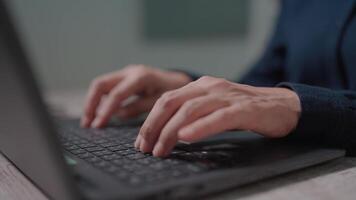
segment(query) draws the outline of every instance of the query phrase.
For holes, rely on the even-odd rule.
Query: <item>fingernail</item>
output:
[[[96,118],[93,122],[91,126],[93,128],[99,128],[100,123],[100,119],[98,118]]]
[[[142,151],[145,153],[151,152],[152,150],[152,145],[143,139],[141,139],[141,143],[143,141],[142,145],[141,148],[142,146]]]
[[[85,128],[87,128],[89,125],[89,119],[87,117],[83,117],[85,118],[82,118],[81,122],[81,126]]]
[[[141,139],[140,143],[140,147],[139,147],[141,152],[146,153],[145,150],[146,150],[147,142],[143,139]]]
[[[81,127],[85,127],[85,126],[86,122],[85,124],[86,119],[85,118],[81,118],[80,125]]]
[[[139,150],[139,141],[140,143],[139,139],[140,141],[140,136],[138,135],[135,141],[134,145],[137,150]]]
[[[153,155],[157,157],[161,157],[164,156],[164,148],[163,146],[159,141],[155,146],[153,150]]]

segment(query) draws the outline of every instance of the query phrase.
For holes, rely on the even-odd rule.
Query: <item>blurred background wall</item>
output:
[[[107,0],[103,1],[97,0],[11,0],[11,4],[21,32],[23,41],[30,56],[36,71],[46,90],[58,90],[86,88],[92,78],[100,74],[119,69],[130,63],[142,63],[167,69],[178,68],[230,79],[235,79],[242,75],[248,68],[260,55],[266,41],[270,35],[278,9],[278,0],[249,0],[247,23],[247,31],[244,36],[228,37],[205,37],[192,39],[148,40],[142,36],[144,19],[142,10],[143,0]]]

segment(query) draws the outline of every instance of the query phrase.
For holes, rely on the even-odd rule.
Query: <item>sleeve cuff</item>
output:
[[[305,140],[309,140],[317,143],[346,148],[352,146],[355,150],[355,141],[356,135],[349,131],[356,131],[355,121],[354,123],[355,116],[354,109],[351,101],[343,93],[324,88],[311,86],[302,84],[290,83],[283,82],[276,85],[276,87],[282,87],[290,89],[297,93],[301,103],[302,111],[297,127],[290,135],[293,138],[297,138]]]

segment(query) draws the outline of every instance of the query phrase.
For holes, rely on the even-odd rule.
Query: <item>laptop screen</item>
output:
[[[20,44],[13,25],[10,20],[8,9],[5,6],[5,2],[1,0],[0,5],[0,91],[1,95],[0,101],[0,108],[1,112],[0,119],[0,146],[1,152],[15,164],[17,168],[33,181],[45,194],[54,199],[75,199],[72,184],[69,179],[59,146],[56,142],[55,133],[49,116],[46,112],[29,65]]]

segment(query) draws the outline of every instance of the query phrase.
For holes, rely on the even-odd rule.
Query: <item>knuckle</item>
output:
[[[207,87],[218,88],[224,88],[230,86],[230,82],[227,80],[222,78],[218,78],[209,76],[204,76],[197,80],[197,83],[203,83],[207,85],[209,86]]]
[[[132,65],[134,64],[130,65],[129,65],[125,68],[127,68],[134,71],[134,72],[139,73],[148,71],[148,67],[144,66],[146,65],[138,64]]]
[[[230,86],[229,81],[225,80],[227,79],[218,78],[216,79],[215,79],[213,83],[213,87],[220,88],[224,88],[229,86],[229,84]]]
[[[170,91],[163,93],[161,96],[161,100],[164,100],[172,98],[174,95],[174,91]]]
[[[108,101],[115,101],[120,98],[122,94],[121,90],[117,89],[113,90],[115,91],[112,91],[108,98]]]
[[[150,73],[150,71],[148,69],[144,68],[137,68],[135,72],[138,77],[144,77]]]
[[[183,104],[182,109],[182,113],[185,117],[192,116],[196,113],[196,110],[198,106],[199,102],[195,101],[196,100],[192,100],[190,101],[189,101]]]
[[[95,79],[94,79],[91,84],[91,87],[95,89],[99,89],[103,87],[105,83],[105,81],[100,77]]]
[[[197,80],[200,81],[204,81],[202,82],[208,81],[212,81],[214,78],[210,76],[202,76],[202,77]]]
[[[153,76],[151,76],[152,74],[148,71],[141,71],[137,73],[135,77],[136,81],[138,82],[142,82],[151,78]]]
[[[164,108],[170,108],[175,105],[177,96],[175,91],[170,91],[165,93],[160,97],[160,99],[158,101],[159,105],[163,107]]]
[[[190,126],[186,128],[184,128],[178,131],[178,136],[180,140],[193,142],[197,140],[194,139],[194,135],[198,133],[200,131],[198,126],[194,125],[196,126]]]
[[[191,133],[196,133],[198,128],[197,129],[196,125],[192,126],[185,127],[179,130],[178,131],[177,135],[179,136],[179,139],[186,140],[190,140],[190,137]]]
[[[151,78],[151,77],[153,74],[151,69],[147,67],[146,67],[143,65],[137,65],[133,67],[132,74],[133,75],[132,77],[136,82],[140,82],[145,80]]]
[[[107,97],[103,103],[100,107],[104,108],[108,106],[113,107],[111,106],[115,106],[113,105],[117,106],[119,105],[118,99],[120,98],[120,93],[117,91],[112,91]]]

